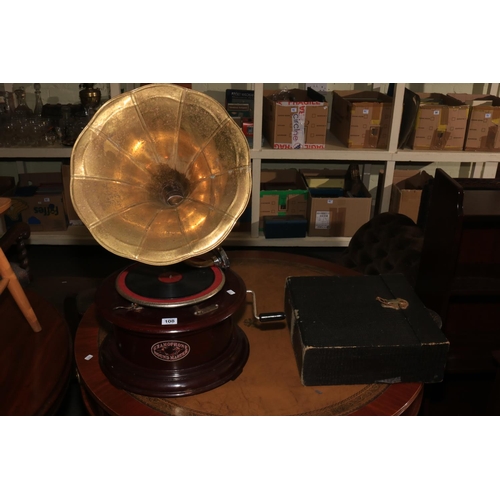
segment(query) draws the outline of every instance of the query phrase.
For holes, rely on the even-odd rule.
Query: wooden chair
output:
[[[33,330],[33,331],[38,332],[42,330],[41,326],[17,277],[2,248],[0,246],[0,274],[1,278],[0,283],[0,294],[7,289],[9,290],[20,309]],[[11,204],[11,200],[8,198],[0,198],[0,216],[7,211]]]

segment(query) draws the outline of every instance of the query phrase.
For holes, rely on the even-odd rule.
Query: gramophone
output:
[[[95,294],[96,310],[101,322],[109,327],[99,350],[100,367],[111,383],[130,392],[153,397],[177,397],[208,391],[236,378],[241,372],[249,356],[249,342],[232,317],[246,300],[247,291],[241,278],[230,269],[229,261],[221,245],[247,206],[251,190],[251,167],[248,143],[240,128],[218,102],[203,93],[169,84],[150,84],[108,100],[94,115],[75,143],[71,158],[71,197],[77,213],[98,243],[110,252],[130,260],[131,264],[104,280]],[[257,317],[263,321],[275,319],[272,315]]]

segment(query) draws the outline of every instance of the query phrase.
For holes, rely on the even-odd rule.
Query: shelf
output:
[[[470,151],[415,150],[409,149],[397,150],[392,152],[387,150],[371,148],[360,149],[348,148],[342,145],[338,139],[328,130],[324,149],[273,149],[268,142],[264,140],[264,146],[260,149],[251,149],[251,159],[272,160],[286,160],[319,161],[324,160],[337,161],[366,161],[373,162],[380,161],[385,162],[389,161],[402,162],[457,162],[466,163],[489,162],[500,162],[500,153],[496,152]]]
[[[350,237],[314,237],[298,238],[266,239],[263,235],[255,238],[246,233],[232,232],[221,245],[226,246],[270,247],[282,247],[286,246],[305,247],[346,247],[349,243]],[[65,231],[41,232],[32,232],[29,241],[30,244],[41,245],[92,245],[97,243],[85,226],[71,226]]]
[[[392,155],[386,150],[372,148],[368,149],[351,149],[346,147],[328,130],[324,149],[273,149],[268,142],[264,139],[264,146],[260,149],[251,149],[251,159],[264,159],[307,160],[315,161],[320,160],[336,160],[359,161],[367,160],[372,161],[387,161]]]
[[[37,158],[71,158],[72,147],[42,147],[38,148],[34,147],[28,148],[0,148],[0,158],[24,159]]]
[[[88,229],[84,226],[71,226],[65,231],[54,231],[40,232],[32,231],[29,240],[29,244],[48,245],[87,245],[98,244],[91,235]]]
[[[271,160],[326,161],[367,161],[374,162],[378,161],[423,162],[459,162],[466,163],[489,162],[500,162],[500,153],[491,152],[412,150],[406,149],[393,152],[379,149],[350,149],[343,146],[328,132],[326,148],[322,150],[306,149],[273,149],[267,143],[260,149],[251,149],[250,154],[252,159]],[[48,159],[71,158],[72,147],[45,147],[41,148],[0,148],[0,159],[33,159],[44,158]]]
[[[267,239],[263,236],[253,237],[246,233],[239,233],[235,232],[230,234],[227,239],[222,244],[235,246],[240,245],[244,246],[267,247],[347,247],[350,241],[351,237],[316,237],[294,238],[275,238]]]
[[[500,153],[496,152],[468,151],[452,151],[430,150],[417,150],[405,149],[403,150],[399,150],[391,154],[389,161],[416,162],[458,162],[467,163],[490,162],[500,162]]]

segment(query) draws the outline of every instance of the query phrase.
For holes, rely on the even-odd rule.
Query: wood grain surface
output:
[[[42,297],[27,289],[26,294],[43,330],[34,333],[9,292],[4,292],[0,298],[0,415],[42,415],[55,413],[68,386],[73,360],[72,354],[73,346],[68,327],[58,310]]]

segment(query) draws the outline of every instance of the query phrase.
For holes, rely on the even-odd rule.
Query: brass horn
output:
[[[150,84],[123,94],[110,100],[99,109],[75,142],[71,158],[71,197],[78,215],[99,244],[116,255],[151,265],[165,266],[204,254],[219,246],[229,233],[248,203],[251,189],[251,169],[248,143],[240,128],[217,101],[203,93],[169,84]]]

